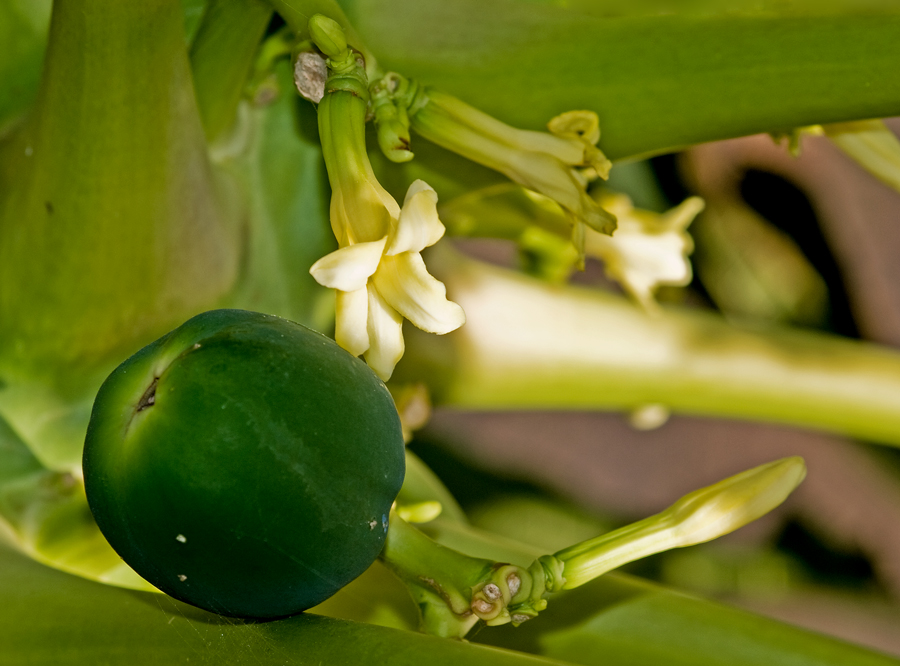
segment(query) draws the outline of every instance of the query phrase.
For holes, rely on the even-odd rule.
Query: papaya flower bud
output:
[[[346,52],[348,45],[342,28],[337,22],[321,14],[313,14],[308,23],[310,37],[322,53],[330,58],[339,59]]]
[[[732,532],[764,515],[782,503],[806,476],[805,462],[799,457],[791,457],[758,466],[686,495],[661,513],[558,552],[553,557],[563,563],[561,589],[572,589],[624,564],[659,552],[706,542]]]
[[[599,121],[595,113],[588,111],[570,111],[554,118],[548,124],[549,133],[514,128],[448,94],[427,87],[418,92],[410,107],[410,122],[415,131],[432,142],[504,174],[514,182],[556,201],[572,219],[575,244],[579,247],[584,225],[600,233],[611,234],[616,227],[615,217],[587,194],[588,183],[595,178],[607,178],[611,164],[595,145],[600,136]]]

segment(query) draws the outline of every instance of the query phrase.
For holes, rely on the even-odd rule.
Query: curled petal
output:
[[[316,281],[323,286],[346,292],[353,292],[365,287],[369,277],[375,273],[382,256],[387,239],[385,237],[377,241],[355,244],[340,248],[320,259],[310,268],[310,272]]]
[[[395,233],[386,251],[387,255],[393,256],[407,251],[418,252],[434,244],[444,235],[445,229],[439,219],[436,206],[438,198],[436,192],[422,180],[416,180],[410,185],[401,210]]]
[[[359,355],[367,351],[371,345],[367,327],[368,311],[369,311],[367,289],[363,288],[352,292],[336,291],[336,321],[335,340],[343,348],[355,356]]]
[[[547,126],[549,131],[553,134],[562,137],[579,139],[591,145],[595,145],[599,141],[600,135],[599,117],[594,111],[576,110],[562,113],[550,120]]]
[[[593,146],[586,146],[584,155],[585,159],[585,164],[591,167],[596,173],[598,177],[604,180],[608,179],[612,166],[612,162],[597,148]]]
[[[368,287],[368,310],[367,329],[370,346],[365,357],[367,363],[378,376],[384,381],[390,379],[394,369],[405,351],[405,345],[402,333],[402,316],[381,297],[376,288]]]
[[[393,257],[385,256],[373,280],[381,296],[395,309],[417,327],[430,333],[445,334],[461,326],[465,321],[465,315],[461,307],[446,298],[446,287],[428,273],[421,255],[415,252],[407,252]]]

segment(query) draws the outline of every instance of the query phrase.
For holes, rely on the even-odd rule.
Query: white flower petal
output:
[[[660,217],[660,226],[668,230],[679,231],[684,231],[705,208],[705,202],[701,197],[693,196],[684,200],[682,203],[668,211]]]
[[[402,317],[381,297],[376,288],[368,287],[368,311],[367,328],[370,347],[365,356],[366,362],[383,381],[387,381],[393,373],[394,368],[403,355],[405,348],[402,332]]]
[[[436,192],[422,180],[416,180],[410,186],[406,195],[394,235],[385,253],[391,256],[409,251],[419,252],[425,248],[434,244],[444,235],[445,228],[439,219],[436,206],[438,198]]]
[[[447,299],[445,286],[427,272],[424,261],[419,253],[407,252],[393,257],[385,256],[373,278],[376,287],[383,298],[395,309],[417,327],[430,333],[445,334],[460,327],[465,321],[465,315],[461,307]]]
[[[367,290],[365,286],[361,289],[349,292],[336,290],[336,324],[335,339],[340,346],[355,356],[359,356],[370,348],[370,341],[367,327],[368,313],[368,301]]]
[[[356,244],[343,247],[321,258],[310,268],[310,272],[316,281],[323,286],[346,292],[352,292],[364,288],[369,277],[375,273],[382,256],[387,239],[385,237],[377,241]]]

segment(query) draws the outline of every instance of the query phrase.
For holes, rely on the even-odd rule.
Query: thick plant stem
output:
[[[263,0],[212,0],[206,9],[199,29],[191,48],[190,57],[197,101],[207,139],[213,141],[230,127],[256,54],[257,48],[272,14],[272,8]]]
[[[179,1],[60,0],[55,3],[41,87],[30,117],[0,151],[0,342],[0,373],[8,383],[50,375],[70,383],[79,383],[83,374],[112,356],[130,352],[199,309],[208,307],[228,291],[237,275],[238,251],[235,231],[221,206],[194,98]]]
[[[124,2],[117,0],[57,0],[54,7],[41,87],[31,114],[0,147],[0,384],[0,412],[34,449],[43,463],[55,469],[77,468],[92,392],[115,363],[196,312],[211,308],[230,291],[239,271],[238,206],[226,206],[223,189],[212,169],[195,100],[179,0]]]
[[[391,511],[390,525],[381,558],[390,569],[409,585],[414,596],[420,604],[427,603],[434,607],[432,614],[438,611],[449,611],[446,618],[442,617],[441,624],[451,626],[453,616],[470,627],[468,620],[477,621],[471,611],[471,588],[479,583],[490,571],[494,563],[489,560],[470,557],[436,543]],[[429,625],[429,613],[425,612],[424,622]]]
[[[409,334],[407,356],[396,375],[400,381],[422,381],[431,387],[436,403],[467,409],[583,409],[632,410],[657,403],[675,412],[770,421],[820,429],[900,446],[900,355],[895,351],[830,335],[791,329],[746,330],[730,325],[718,315],[667,308],[659,317],[649,316],[622,298],[605,292],[572,286],[556,286],[446,252],[429,256],[438,277],[446,283],[450,296],[464,307],[469,321],[461,330],[438,339]]]

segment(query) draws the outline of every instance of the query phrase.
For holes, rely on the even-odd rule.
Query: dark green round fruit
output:
[[[363,572],[382,550],[391,505],[401,487],[404,471],[404,448],[398,416],[389,392],[368,367],[321,334],[277,317],[237,310],[219,310],[201,314],[132,356],[112,373],[98,392],[87,433],[83,463],[88,501],[101,531],[124,560],[148,581],[174,597],[216,613],[246,618],[275,618],[294,614],[320,603]]]

